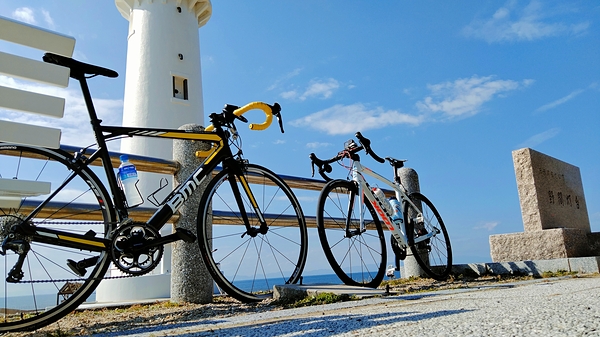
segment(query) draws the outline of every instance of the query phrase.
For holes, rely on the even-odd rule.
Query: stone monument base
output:
[[[490,236],[490,243],[491,257],[493,262],[502,262],[532,260],[543,260],[578,257],[595,256],[600,255],[600,233],[587,233],[583,230],[570,228],[557,228],[553,229],[549,229],[517,233],[493,235]]]

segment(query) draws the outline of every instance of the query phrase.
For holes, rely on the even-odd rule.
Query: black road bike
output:
[[[299,279],[305,264],[307,249],[307,231],[302,209],[293,192],[283,180],[267,168],[250,163],[242,157],[241,142],[233,121],[248,121],[242,114],[251,109],[263,109],[267,119],[263,124],[250,124],[253,129],[265,129],[276,115],[283,133],[279,104],[255,102],[240,108],[227,104],[222,112],[210,114],[211,125],[202,132],[164,129],[103,126],[96,113],[87,83],[88,78],[96,76],[118,77],[114,71],[53,54],[46,53],[43,61],[70,68],[70,77],[79,81],[97,144],[80,149],[71,147],[55,149],[0,143],[0,179],[25,185],[37,182],[51,183],[50,191],[41,195],[12,198],[0,192],[0,271],[5,274],[0,291],[0,332],[30,330],[47,325],[60,319],[88,299],[105,275],[111,262],[127,276],[143,275],[154,269],[160,262],[165,245],[179,240],[190,243],[197,239],[204,261],[218,286],[233,297],[244,302],[259,301],[268,295],[263,290],[277,284],[294,283]],[[203,141],[211,144],[209,150],[198,155],[206,158],[189,178],[171,192],[147,221],[137,221],[130,217],[126,200],[119,184],[106,142],[116,138],[140,136]],[[160,229],[171,220],[192,193],[200,189],[201,184],[205,185],[198,212],[197,234],[178,227],[172,234],[161,236]],[[108,188],[89,167],[100,163],[103,169]]]

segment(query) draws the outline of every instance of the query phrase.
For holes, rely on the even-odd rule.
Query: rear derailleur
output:
[[[27,254],[30,250],[30,238],[26,235],[21,233],[19,229],[23,221],[19,215],[8,215],[0,217],[0,239],[2,242],[0,249],[0,255],[5,255],[9,249],[19,255],[17,261],[13,267],[8,273],[6,281],[10,283],[19,283],[24,276],[22,269]]]

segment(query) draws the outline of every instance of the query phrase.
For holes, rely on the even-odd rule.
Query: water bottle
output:
[[[389,202],[393,209],[393,214],[391,218],[394,223],[395,227],[400,229],[401,233],[405,235],[406,234],[406,230],[405,225],[403,220],[403,216],[401,202],[400,202],[394,197],[393,197],[389,199]]]
[[[142,204],[143,200],[138,190],[137,189],[136,184],[138,181],[138,176],[137,171],[134,165],[130,161],[129,163],[128,155],[121,155],[120,157],[121,163],[118,169],[118,175],[121,185],[123,191],[129,208]]]
[[[388,201],[385,196],[384,192],[379,188],[376,187],[372,189],[372,190],[375,196],[375,197],[385,209],[385,211],[389,214],[393,214],[394,212],[392,206]]]
[[[396,225],[402,224],[403,222],[403,217],[402,213],[401,204],[395,197],[393,197],[389,199],[389,203],[391,206],[393,210],[392,214],[392,219]]]

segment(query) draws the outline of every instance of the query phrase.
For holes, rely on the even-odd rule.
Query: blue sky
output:
[[[308,154],[314,152],[321,157],[332,157],[357,130],[370,138],[377,154],[403,159],[420,174],[421,191],[436,204],[448,227],[457,263],[489,262],[489,235],[523,231],[511,151],[528,147],[580,167],[592,230],[600,231],[600,50],[600,4],[594,1],[294,1],[270,1],[214,0],[212,18],[200,31],[200,41],[205,115],[218,110],[226,103],[241,105],[256,100],[281,103],[286,132],[282,135],[274,128],[260,133],[242,129],[245,157],[283,174],[310,178],[311,170]],[[114,69],[122,75],[116,79],[92,79],[91,86],[100,116],[108,124],[120,124],[122,111],[128,24],[111,1],[23,0],[0,2],[0,14],[77,38],[74,58]],[[0,110],[0,118],[55,126],[63,129],[63,143],[76,145],[89,130],[77,86],[73,82],[67,90],[55,90],[68,99],[64,120],[44,120]],[[306,215],[314,215],[318,193],[297,191]],[[0,42],[0,50],[39,59],[42,53]],[[390,167],[366,158],[363,163],[381,173],[391,173]],[[0,76],[0,84],[36,88]],[[315,232],[310,238],[311,252],[320,250]],[[337,176],[346,176],[340,167]]]

